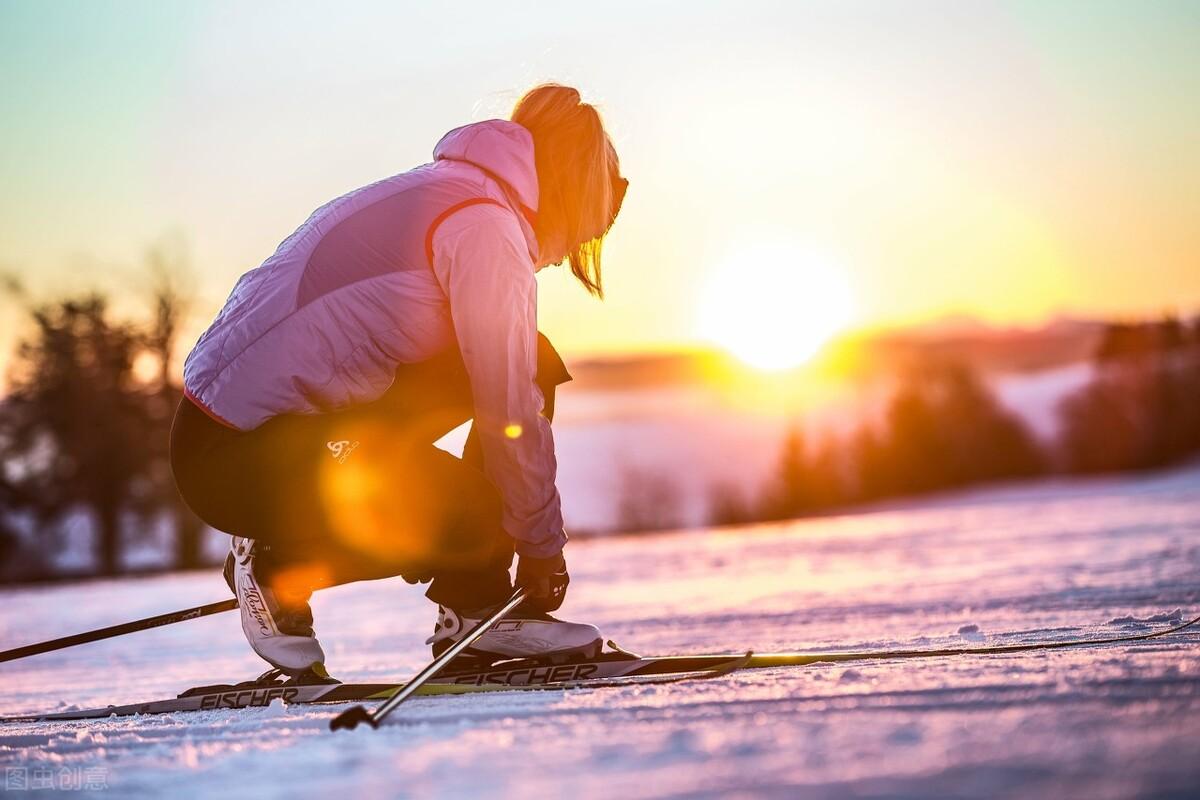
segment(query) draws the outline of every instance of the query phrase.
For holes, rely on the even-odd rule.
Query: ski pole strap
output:
[[[238,607],[237,599],[229,599],[94,630],[47,641],[18,647],[0,652],[0,662],[5,662],[105,639],[232,610]]]

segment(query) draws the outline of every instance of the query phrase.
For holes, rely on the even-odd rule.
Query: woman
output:
[[[401,574],[410,582],[431,581],[427,596],[440,607],[431,643],[436,656],[510,595],[513,551],[519,556],[516,579],[531,599],[468,650],[483,659],[588,655],[601,647],[598,629],[549,617],[562,603],[569,580],[551,429],[555,387],[571,378],[551,344],[536,331],[536,270],[564,262],[591,293],[601,297],[601,245],[628,187],[598,113],[571,88],[544,84],[519,100],[510,121],[488,120],[452,130],[437,144],[433,162],[354,191],[321,207],[261,265],[240,278],[226,304],[185,361],[185,394],[172,431],[172,466],[181,494],[203,521],[233,536],[224,576],[239,600],[243,631],[254,650],[275,668],[301,681],[328,678],[308,603],[313,588]],[[433,447],[433,442],[468,419],[474,419],[462,460]]]

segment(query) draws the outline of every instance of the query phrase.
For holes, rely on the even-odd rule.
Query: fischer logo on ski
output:
[[[453,679],[453,683],[461,685],[483,685],[528,686],[570,682],[588,679],[599,672],[599,667],[595,662],[554,666],[524,668],[466,675]]]
[[[258,706],[267,706],[276,698],[282,699],[286,703],[290,703],[298,694],[300,690],[296,687],[271,687],[273,688],[251,689],[202,696],[199,706],[200,710],[208,710],[220,708],[240,708]]]

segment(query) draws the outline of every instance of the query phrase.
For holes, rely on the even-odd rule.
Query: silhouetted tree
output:
[[[891,453],[883,438],[871,423],[866,422],[859,427],[853,436],[850,444],[852,485],[849,491],[850,498],[860,502],[869,501],[894,495],[898,490],[891,458]]]
[[[898,491],[907,494],[950,488],[981,482],[1031,476],[1043,472],[1044,460],[1033,438],[1018,419],[1001,407],[984,384],[973,372],[959,365],[943,363],[915,372],[893,400],[889,410],[889,447],[892,452]]]
[[[812,457],[810,471],[811,476],[810,487],[810,494],[814,508],[828,508],[846,502],[849,496],[846,479],[847,463],[843,447],[836,437],[827,436],[817,447]]]
[[[617,521],[620,530],[628,532],[662,530],[677,527],[682,523],[681,506],[681,494],[677,483],[670,477],[657,470],[627,464],[621,469]]]
[[[173,365],[178,333],[192,297],[183,258],[162,247],[151,251],[148,264],[151,317],[148,322],[117,321],[110,312],[106,298],[96,294],[39,305],[31,303],[19,285],[9,279],[7,290],[29,310],[33,331],[19,346],[11,367],[10,394],[0,402],[0,499],[4,509],[30,512],[44,532],[33,545],[44,553],[54,552],[61,543],[53,539],[54,521],[71,512],[88,511],[95,518],[97,571],[110,574],[119,570],[122,543],[149,528],[145,523],[166,511],[174,522],[176,566],[200,565],[203,524],[181,503],[169,466],[169,434],[174,412],[183,394]],[[129,515],[143,523],[123,531],[121,521]]]
[[[796,517],[813,510],[815,506],[814,497],[817,480],[810,463],[803,429],[798,425],[793,425],[786,434],[778,462],[773,476],[767,487],[762,500],[762,517],[768,519],[784,519]]]
[[[94,514],[97,525],[97,559],[101,572],[111,574],[118,570],[121,545],[120,513],[145,501],[149,488],[144,476],[151,457],[144,396],[138,389],[133,367],[143,344],[141,333],[132,325],[110,321],[105,299],[95,295],[43,306],[33,311],[35,334],[19,345],[9,394],[0,408],[0,444],[11,501],[46,523],[72,508],[85,507]]]
[[[724,481],[714,483],[709,489],[707,501],[707,523],[715,526],[742,524],[758,519],[758,515],[746,498],[745,493],[733,482]]]
[[[926,492],[956,484],[951,477],[955,471],[955,447],[954,436],[961,431],[946,430],[938,415],[936,391],[916,378],[901,388],[892,400],[888,410],[885,455],[896,464],[896,470],[889,470],[890,493],[907,494]]]
[[[1003,409],[980,379],[968,369],[952,364],[934,364],[909,372],[888,404],[882,426],[862,425],[851,444],[854,499],[867,500],[947,489],[988,481],[1036,475],[1044,470],[1045,460],[1032,436],[1015,416]]]
[[[175,411],[184,394],[175,377],[175,358],[180,328],[189,313],[195,295],[185,257],[180,249],[161,244],[149,252],[150,300],[153,314],[146,334],[146,352],[157,367],[156,375],[147,388],[148,424],[153,432],[150,439],[152,456],[148,468],[148,476],[154,486],[158,504],[170,513],[175,534],[175,565],[181,568],[194,568],[204,564],[202,548],[204,525],[185,504],[176,489],[170,467],[169,449],[170,431]]]
[[[1064,400],[1059,409],[1061,428],[1060,448],[1068,471],[1085,473],[1154,468],[1172,464],[1200,452],[1200,320],[1189,326],[1174,317],[1152,323],[1108,325],[1095,355],[1096,374],[1090,384]]]

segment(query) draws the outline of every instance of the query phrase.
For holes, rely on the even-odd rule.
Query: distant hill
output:
[[[1034,372],[1089,360],[1095,351],[1106,323],[1100,321],[1060,318],[1036,328],[1000,328],[983,325],[953,328],[916,328],[873,335],[857,341],[867,367],[878,369],[889,369],[909,363],[931,360],[962,362],[981,372]]]
[[[952,361],[965,363],[983,373],[1029,373],[1086,361],[1093,355],[1106,324],[1099,320],[1059,318],[1039,327],[995,327],[969,317],[953,317],[905,329],[848,335],[830,344],[816,366],[823,360],[839,359],[846,372],[856,375],[886,374],[928,361]],[[719,350],[699,348],[692,350],[572,360],[569,367],[579,389],[610,390],[707,383],[717,375],[745,370],[735,358]]]
[[[997,328],[970,317],[956,315],[919,326],[879,332],[850,334],[831,343],[817,362],[837,360],[848,374],[860,377],[885,374],[928,361],[952,361],[966,364],[983,373],[1029,373],[1088,361],[1094,352],[1106,323],[1098,320],[1058,318],[1036,328]],[[613,390],[707,383],[715,377],[746,369],[730,355],[716,349],[698,348],[694,350],[572,360],[569,366],[578,388]]]

